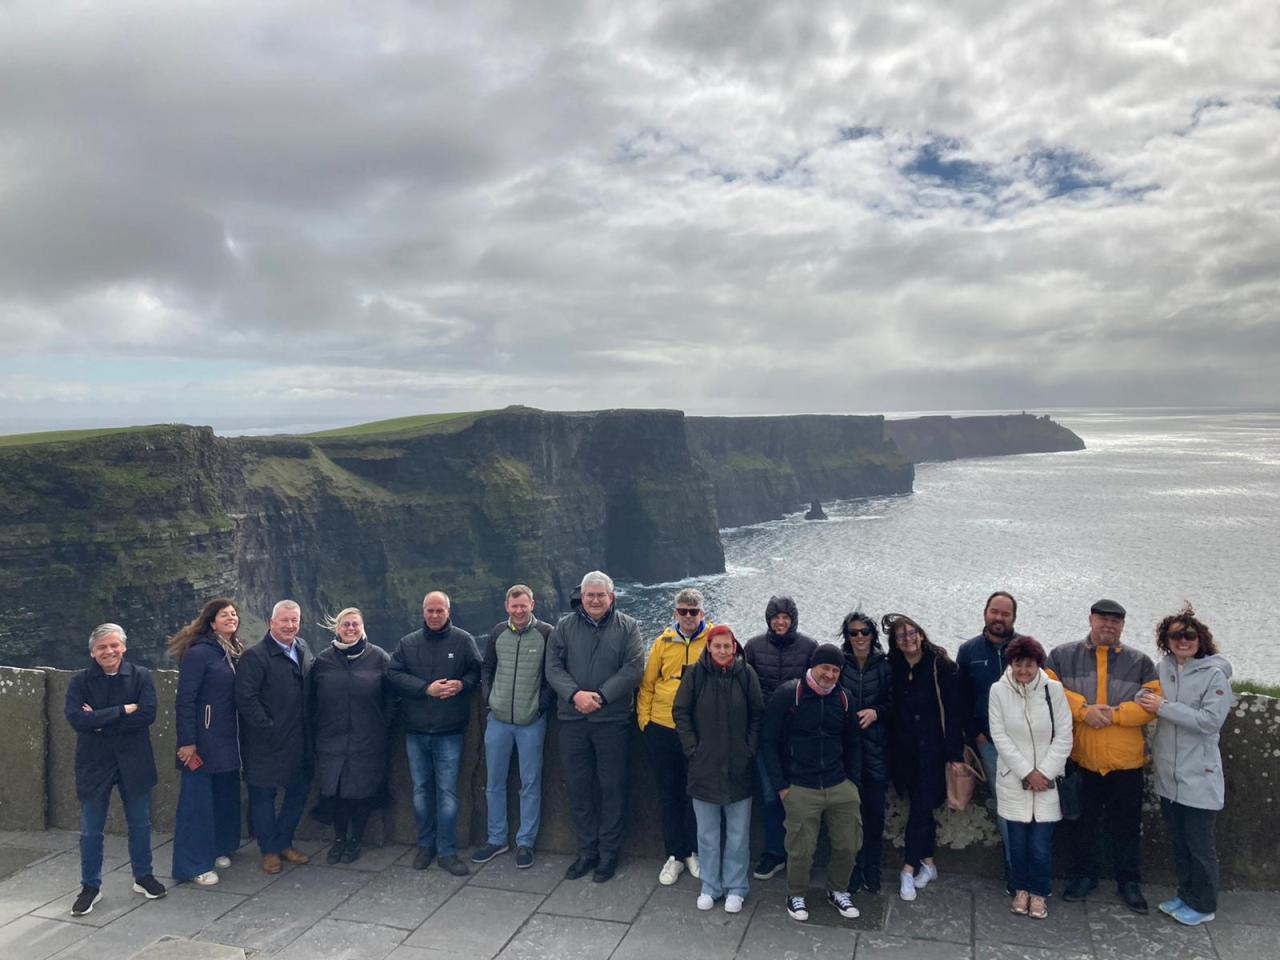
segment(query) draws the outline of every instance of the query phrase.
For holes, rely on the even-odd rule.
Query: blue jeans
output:
[[[728,894],[744,897],[748,894],[748,871],[750,840],[751,797],[730,804],[721,805],[693,799],[692,803],[697,824],[697,840],[701,879],[701,893],[716,899]],[[721,815],[725,822],[723,861],[721,854]]]
[[[464,739],[464,734],[437,734],[408,732],[406,736],[406,749],[409,768],[414,785],[413,800],[418,831],[418,847],[436,848],[440,857],[456,855],[456,827],[459,808],[457,785]]]
[[[181,770],[180,775],[180,791],[176,810],[174,836],[172,847],[172,876],[181,883],[213,869],[215,857],[230,856],[240,845],[240,773],[236,770],[221,773]]]
[[[279,854],[284,850],[293,846],[294,834],[304,810],[310,787],[311,771],[304,766],[284,789],[284,797],[277,813],[276,800],[279,788],[274,786],[264,787],[249,785],[248,790],[251,827],[262,854]]]
[[[81,802],[80,847],[82,885],[100,888],[104,848],[104,830],[109,808],[111,792],[110,787],[100,799]],[[130,796],[122,784],[116,784],[119,790],[128,828],[128,846],[134,879],[152,875],[150,791],[145,791],[136,796]]]
[[[778,859],[785,859],[785,811],[777,790],[772,786],[762,754],[757,753],[756,762],[758,777],[762,794],[763,807],[762,812],[765,840],[764,852]]]
[[[1051,888],[1053,822],[1029,822],[1007,821],[1009,838],[1006,848],[1011,860],[1011,884],[1015,890],[1025,890],[1035,896],[1049,896]]]
[[[977,748],[987,780],[987,788],[994,804],[995,798],[995,785],[997,781],[997,764],[998,752],[994,743],[989,739]],[[995,818],[1001,835],[1007,874],[1011,872],[1010,836],[1008,821],[996,814]],[[1024,888],[1014,886],[1015,890]],[[996,813],[993,806],[992,812]]]
[[[533,849],[540,825],[541,781],[543,750],[547,722],[544,714],[527,726],[505,723],[490,714],[487,719],[484,738],[487,775],[486,790],[487,820],[487,840],[489,844],[504,845],[508,839],[507,784],[512,748],[516,748],[520,779],[520,827],[516,837],[516,846]]]

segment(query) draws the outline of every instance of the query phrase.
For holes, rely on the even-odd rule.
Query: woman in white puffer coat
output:
[[[1041,920],[1047,916],[1046,898],[1050,892],[1053,825],[1062,818],[1055,778],[1064,774],[1072,746],[1072,717],[1062,686],[1041,670],[1046,658],[1044,648],[1032,637],[1020,636],[1011,641],[1004,657],[1009,665],[990,691],[989,720],[992,740],[998,750],[995,791],[999,816],[1007,820],[1011,883],[1015,891],[1011,910]]]

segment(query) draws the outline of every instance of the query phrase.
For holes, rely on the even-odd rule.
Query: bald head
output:
[[[450,615],[450,601],[448,595],[441,591],[432,591],[425,596],[423,603],[423,618],[428,628],[433,631],[441,631],[448,622]]]

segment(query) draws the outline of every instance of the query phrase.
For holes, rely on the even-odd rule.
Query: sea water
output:
[[[1090,604],[1103,596],[1119,601],[1129,611],[1122,640],[1154,655],[1154,625],[1189,601],[1213,631],[1220,650],[1233,664],[1236,677],[1280,683],[1280,629],[1274,603],[1280,564],[1280,412],[1148,411],[1071,411],[1054,416],[1086,441],[1084,451],[917,464],[913,494],[825,504],[828,521],[804,521],[801,513],[776,521],[723,531],[727,573],[663,585],[620,584],[619,608],[641,619],[647,643],[668,624],[674,591],[687,583],[703,590],[710,619],[730,624],[742,641],[765,628],[764,611],[770,594],[790,594],[799,606],[801,630],[818,639],[835,639],[843,614],[858,607],[876,617],[900,611],[921,622],[931,638],[954,652],[963,640],[981,631],[983,602],[994,589],[1009,590],[1019,601],[1017,628],[1050,647],[1085,637]]]

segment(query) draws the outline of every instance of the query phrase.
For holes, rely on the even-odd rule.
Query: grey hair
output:
[[[97,642],[104,639],[109,636],[116,635],[120,636],[121,643],[127,645],[127,637],[125,631],[120,625],[113,623],[103,623],[92,630],[89,639],[89,650],[91,651]]]
[[[580,585],[580,589],[584,591],[592,584],[604,587],[608,593],[613,594],[615,591],[613,580],[605,573],[599,570],[588,572],[583,578]]]
[[[295,601],[286,599],[277,602],[272,609],[271,618],[274,619],[281,610],[290,610],[301,613],[299,604]]]
[[[684,588],[677,593],[674,600],[675,605],[696,606],[699,610],[703,609],[704,602],[704,596],[697,588]]]
[[[451,610],[451,602],[449,596],[444,591],[436,590],[429,591],[424,597],[423,604],[425,605],[430,596],[437,595],[443,599],[446,609]]]

